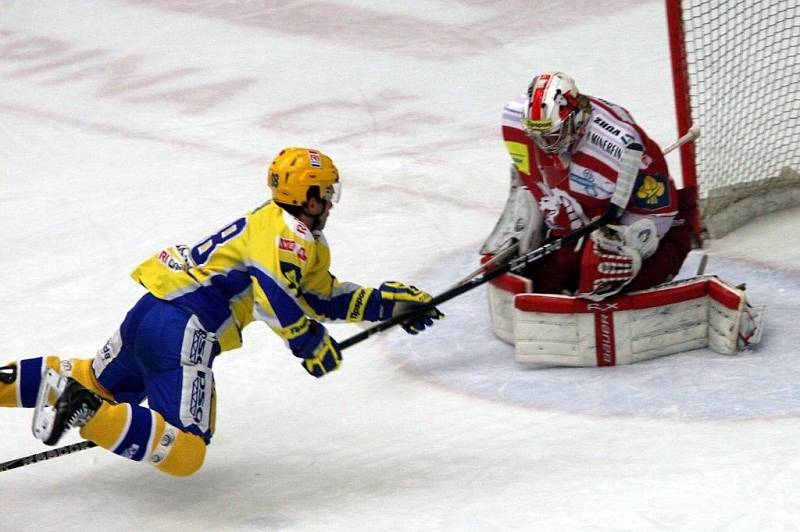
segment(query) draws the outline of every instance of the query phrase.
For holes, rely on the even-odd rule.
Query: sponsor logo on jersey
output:
[[[615,142],[606,138],[602,135],[592,132],[589,135],[589,139],[590,143],[619,161],[622,155],[622,147]]]
[[[571,190],[593,197],[601,197],[605,198],[611,196],[613,192],[613,187],[608,181],[603,178],[599,179],[590,169],[583,169],[580,174],[572,172],[570,174],[570,181],[576,186],[570,186]]]
[[[321,157],[319,152],[314,150],[308,150],[309,155],[310,165],[315,168],[321,168],[322,166]]]
[[[303,261],[307,261],[307,254],[305,248],[299,245],[293,240],[283,238],[279,238],[278,248],[282,250],[289,251],[295,254]]]
[[[183,266],[182,262],[175,260],[171,254],[166,250],[162,250],[157,256],[158,260],[165,265],[170,269],[176,271],[183,271]]]
[[[511,141],[505,141],[506,147],[518,171],[526,175],[530,175],[530,164],[528,147],[523,143]]]
[[[205,372],[198,371],[192,383],[190,402],[190,412],[195,422],[199,424],[203,421],[204,407],[204,403],[206,391],[206,377]]]
[[[602,128],[615,136],[619,136],[621,134],[621,130],[605,121],[604,119],[596,115],[592,123],[596,124]]]
[[[646,175],[640,174],[637,178],[633,200],[634,206],[645,209],[653,210],[668,206],[670,203],[670,194],[666,181],[663,176],[657,174],[653,175]]]

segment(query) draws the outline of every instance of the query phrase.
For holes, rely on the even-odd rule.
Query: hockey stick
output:
[[[514,241],[496,254],[489,260],[484,263],[478,268],[465,276],[454,285],[457,286],[465,283],[479,274],[500,262],[509,257],[518,249],[519,243],[518,241]]]
[[[439,305],[510,271],[517,271],[568,244],[578,241],[597,229],[615,221],[622,213],[627,206],[638,171],[644,148],[638,144],[630,144],[623,153],[619,174],[609,208],[601,217],[563,237],[557,239],[486,272],[470,278],[433,298],[430,302],[393,317],[347,339],[338,345],[343,350],[396,325],[419,317],[430,309]],[[87,440],[68,445],[1,463],[0,472],[9,470],[95,447],[96,443]]]
[[[98,446],[93,442],[86,440],[76,443],[67,445],[42,452],[0,463],[0,472],[6,471],[20,467],[29,465],[76,452],[86,449],[92,448]]]
[[[609,208],[601,217],[574,231],[499,266],[476,276],[461,284],[457,285],[434,297],[430,302],[381,322],[341,342],[339,346],[342,350],[352,346],[375,334],[379,333],[396,325],[422,316],[429,310],[510,271],[517,271],[568,244],[576,242],[598,229],[618,219],[627,206],[643,154],[643,147],[639,144],[634,143],[627,146],[623,154],[619,174]]]
[[[513,254],[518,248],[519,242],[515,241],[499,252],[486,262],[456,283],[458,285],[465,283],[481,273],[489,270],[489,268],[502,261]],[[661,151],[663,155],[667,155],[684,144],[697,139],[700,135],[700,129],[696,126],[691,126],[687,132]]]

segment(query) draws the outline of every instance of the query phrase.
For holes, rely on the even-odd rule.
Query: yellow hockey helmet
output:
[[[267,183],[272,192],[272,197],[275,202],[290,205],[303,205],[308,199],[309,190],[313,187],[317,187],[319,198],[334,202],[339,200],[340,188],[338,171],[331,158],[317,150],[309,148],[291,147],[282,150],[270,165]]]

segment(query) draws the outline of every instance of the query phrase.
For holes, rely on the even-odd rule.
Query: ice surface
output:
[[[333,157],[344,177],[343,201],[335,207],[326,234],[333,248],[333,270],[340,278],[373,285],[392,278],[439,293],[476,266],[476,250],[496,220],[506,196],[508,159],[498,133],[502,104],[524,91],[533,73],[556,68],[572,74],[582,91],[622,104],[664,146],[676,138],[663,3],[620,0],[566,2],[423,0],[411,3],[357,0],[286,2],[139,0],[61,2],[0,0],[0,223],[3,228],[0,285],[0,360],[47,354],[88,357],[103,345],[142,290],[126,276],[137,263],[167,243],[197,241],[258,204],[265,195],[265,167],[284,145],[315,145]],[[800,528],[796,491],[800,475],[796,347],[800,273],[797,210],[762,218],[708,247],[709,271],[735,283],[746,282],[753,301],[770,305],[763,346],[735,358],[701,350],[616,369],[532,369],[514,365],[511,349],[490,335],[482,287],[443,306],[448,320],[417,338],[391,331],[346,350],[342,371],[318,381],[311,379],[265,326],[245,330],[245,347],[217,360],[218,424],[203,470],[190,479],[174,479],[97,449],[0,474],[0,530],[676,530],[787,530]],[[30,411],[2,411],[2,461],[46,449],[30,433]],[[338,339],[358,332],[355,326],[331,326]],[[696,253],[686,263],[687,276],[697,267]]]

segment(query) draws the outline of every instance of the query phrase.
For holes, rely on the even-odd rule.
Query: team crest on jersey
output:
[[[666,181],[663,176],[657,174],[653,175],[640,175],[637,178],[633,200],[633,204],[638,208],[653,210],[668,206],[670,203],[670,192]]]
[[[580,204],[571,196],[567,193],[559,189],[544,190],[541,184],[539,185],[541,190],[546,193],[539,200],[539,206],[543,214],[546,226],[553,231],[558,232],[577,229],[588,223],[587,219]]]

